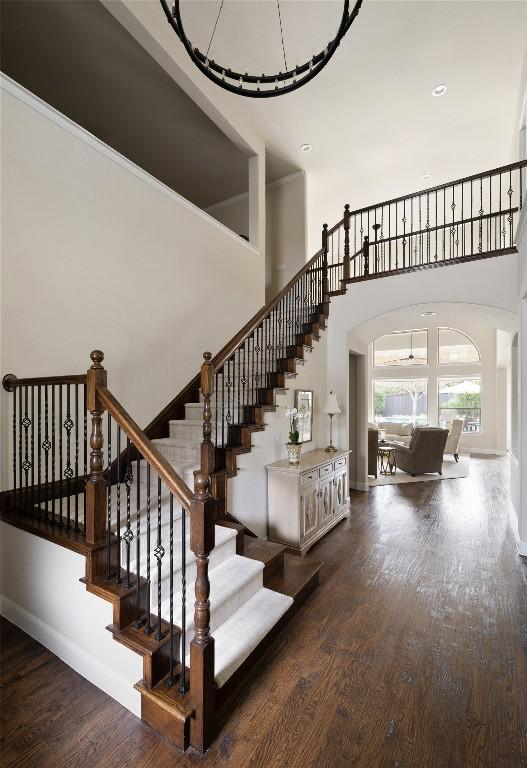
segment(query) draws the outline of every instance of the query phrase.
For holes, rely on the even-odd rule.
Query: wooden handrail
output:
[[[17,387],[24,386],[29,386],[71,384],[85,384],[87,379],[86,374],[57,376],[35,377],[19,378],[12,374],[6,374],[2,380],[3,387],[6,391],[13,392]]]
[[[445,183],[401,196],[351,211],[352,216],[365,213],[388,205],[423,196],[443,189],[447,189],[468,182],[491,177],[527,166],[527,160],[523,160],[480,173],[476,174]]]
[[[197,498],[185,482],[177,473],[167,459],[163,456],[131,417],[106,387],[99,387],[97,391],[97,396],[104,409],[108,411],[130,439],[134,446],[153,468],[181,504],[190,512],[193,501]]]
[[[310,268],[314,263],[323,253],[323,249],[320,249],[299,271],[272,300],[258,311],[238,333],[235,337],[228,342],[212,360],[212,364],[216,373],[219,370],[236,350],[251,334],[256,329],[260,323],[274,308],[296,283]]]

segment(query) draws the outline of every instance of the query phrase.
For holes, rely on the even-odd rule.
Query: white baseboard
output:
[[[367,483],[360,482],[358,481],[352,481],[354,480],[350,481],[350,488],[355,490],[362,491],[368,491],[369,487]]]
[[[120,703],[138,717],[140,717],[140,694],[130,685],[130,681],[120,676],[113,670],[60,633],[54,628],[15,603],[4,595],[0,595],[0,614],[43,645],[81,675]]]
[[[508,451],[504,450],[491,448],[472,448],[469,450],[464,449],[459,452],[462,453],[468,453],[469,455],[478,454],[484,454],[500,456],[506,456]]]

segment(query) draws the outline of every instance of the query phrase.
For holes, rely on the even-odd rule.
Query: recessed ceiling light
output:
[[[447,85],[443,83],[435,86],[432,91],[432,95],[436,97],[441,96],[445,94],[447,90]]]
[[[310,152],[312,149],[312,145],[308,143],[304,143],[300,145],[300,147],[301,151],[306,152]]]
[[[420,180],[423,181],[427,180],[431,178],[431,174],[427,173],[424,174],[420,176]]]
[[[433,311],[425,311],[419,314],[424,317],[429,317],[436,316],[437,313]]]

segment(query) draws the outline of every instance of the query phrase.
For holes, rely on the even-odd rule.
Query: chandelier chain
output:
[[[282,23],[281,17],[280,4],[279,0],[277,0],[277,5],[278,13],[280,28],[282,46],[284,61],[285,69],[286,73],[288,69],[284,43]]]
[[[209,43],[206,54],[206,58],[208,58],[210,49],[211,47],[216,30],[221,13],[223,8],[224,2],[224,0],[222,0],[220,6],[216,19]]]

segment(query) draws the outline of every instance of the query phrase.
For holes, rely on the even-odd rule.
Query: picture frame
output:
[[[299,432],[299,442],[302,443],[312,442],[313,411],[314,395],[314,390],[295,389],[294,405],[299,411],[303,406],[306,413],[305,417],[297,420],[297,428]]]

